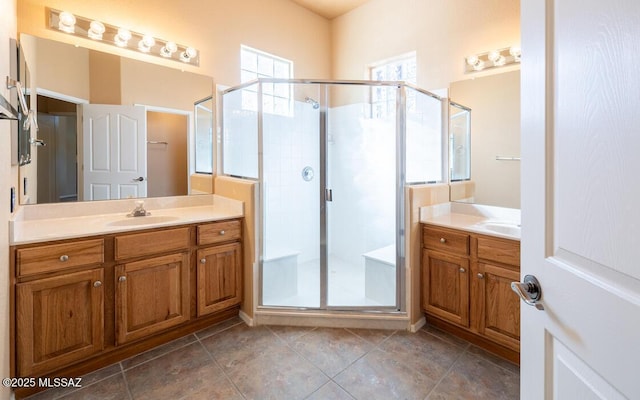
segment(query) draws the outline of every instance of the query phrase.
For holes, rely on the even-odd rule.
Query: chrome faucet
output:
[[[143,200],[140,200],[136,201],[136,206],[134,210],[126,216],[135,217],[140,217],[147,216],[151,215],[151,213],[145,210],[144,207],[144,202]]]

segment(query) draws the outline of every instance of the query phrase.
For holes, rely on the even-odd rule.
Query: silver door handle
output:
[[[528,305],[533,306],[539,310],[544,310],[543,305],[537,302],[541,299],[541,288],[539,283],[535,276],[529,275],[524,276],[524,282],[512,282],[511,285],[512,290]]]
[[[329,202],[332,202],[332,189],[325,189],[325,200]]]
[[[140,182],[144,181],[144,177],[140,176],[141,177],[135,178],[132,180],[135,182]]]

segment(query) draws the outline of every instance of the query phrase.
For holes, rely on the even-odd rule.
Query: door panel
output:
[[[522,304],[521,399],[561,398],[640,398],[640,382],[637,378],[637,361],[640,357],[640,348],[637,344],[640,327],[640,275],[637,265],[640,254],[640,216],[637,205],[640,188],[637,184],[640,138],[637,134],[640,82],[635,72],[640,62],[637,39],[640,35],[640,2],[629,0],[598,1],[558,0],[522,1],[523,64],[522,69],[522,176],[522,275],[536,275],[541,285],[543,311]]]
[[[83,133],[82,138],[82,157],[83,163],[81,183],[83,187],[83,200],[104,200],[147,196],[146,125],[146,112],[144,107],[136,106],[124,106],[89,104],[82,106]],[[144,180],[138,181],[139,176]]]

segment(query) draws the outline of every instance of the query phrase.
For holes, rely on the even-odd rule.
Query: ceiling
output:
[[[369,0],[292,0],[292,1],[309,10],[328,19],[332,19],[344,14],[360,6]]]

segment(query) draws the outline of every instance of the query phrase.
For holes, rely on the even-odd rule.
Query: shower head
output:
[[[305,102],[311,104],[313,104],[312,105],[314,109],[318,109],[320,105],[319,106],[319,102],[309,97],[305,97]]]

